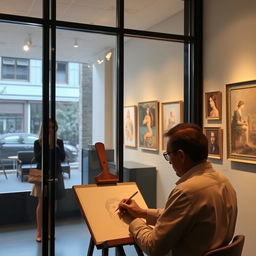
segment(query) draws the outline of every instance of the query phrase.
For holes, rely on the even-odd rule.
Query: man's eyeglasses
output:
[[[164,152],[163,155],[165,159],[165,160],[169,162],[170,160],[170,154],[173,153],[177,152],[178,150],[179,149],[175,150],[174,150],[170,152]]]
[[[164,152],[163,155],[165,159],[165,160],[169,162],[170,161],[170,157],[168,152]]]

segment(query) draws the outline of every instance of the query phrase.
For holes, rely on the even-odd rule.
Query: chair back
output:
[[[18,154],[18,160],[22,162],[22,164],[30,164],[34,156],[34,152],[32,151],[19,151]]]
[[[202,256],[241,256],[243,248],[245,237],[244,235],[238,235],[234,237],[231,243],[225,246],[209,251]]]

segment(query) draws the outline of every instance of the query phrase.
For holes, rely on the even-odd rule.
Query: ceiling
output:
[[[57,30],[57,60],[63,60],[70,61],[87,62],[91,60],[93,56],[96,56],[111,48],[115,47],[115,37],[106,35],[71,31],[69,30]],[[115,13],[116,7],[116,0],[57,0],[57,19],[60,20],[91,24],[116,27],[116,17]],[[125,0],[125,27],[129,28],[155,31],[153,26],[182,10],[184,5],[183,0]],[[42,58],[42,29],[38,27],[0,23],[0,56],[7,56],[31,58]],[[42,0],[0,0],[0,7],[1,13],[28,16],[42,18]],[[21,49],[24,43],[29,37],[33,43],[30,51],[25,52]],[[73,48],[75,40],[78,42],[79,48]],[[170,31],[161,31],[155,30],[159,32],[172,32]]]

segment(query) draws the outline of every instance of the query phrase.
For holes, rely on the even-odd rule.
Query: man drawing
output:
[[[174,189],[171,192],[164,208],[165,209],[146,209],[140,208],[134,200],[130,200],[127,204],[125,198],[119,203],[120,215],[130,216],[129,230],[139,247],[150,256],[162,256],[170,253],[174,256],[197,256],[202,255],[207,251],[228,244],[231,240],[233,236],[235,228],[237,213],[237,205],[236,192],[227,178],[221,173],[213,169],[211,163],[207,161],[208,153],[208,141],[206,137],[198,126],[191,124],[179,124],[167,132],[166,135],[168,137],[167,150],[164,154],[165,159],[168,161],[179,178]]]

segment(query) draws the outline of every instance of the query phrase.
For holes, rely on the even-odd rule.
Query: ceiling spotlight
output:
[[[112,53],[111,51],[109,52],[105,55],[106,60],[109,61],[111,59]]]
[[[103,62],[103,60],[99,59],[97,61],[98,64],[102,64]]]
[[[27,40],[26,39],[23,46],[23,50],[26,52],[29,51],[32,44],[32,41],[30,35]]]
[[[74,48],[78,48],[79,47],[78,42],[78,40],[76,38],[74,41],[74,45],[73,46]]]

